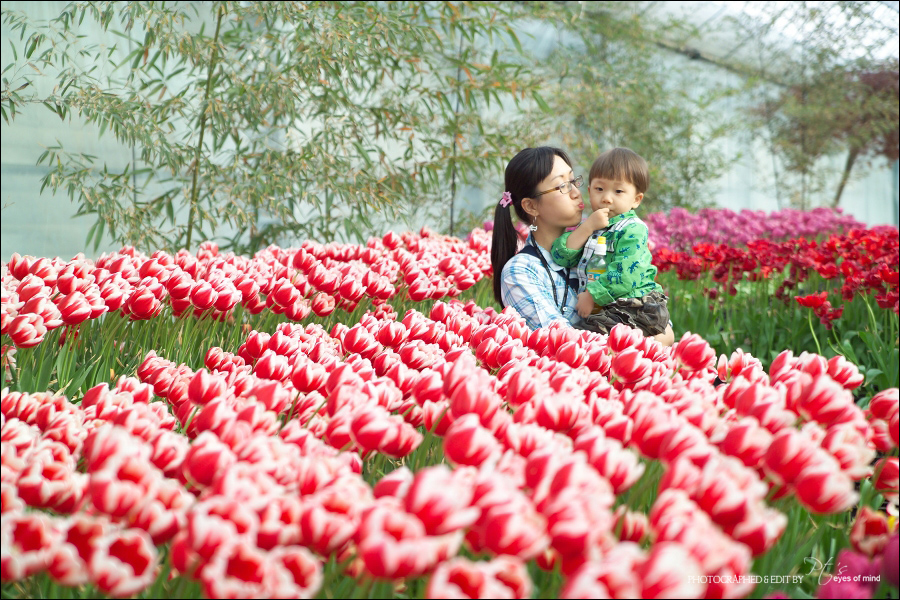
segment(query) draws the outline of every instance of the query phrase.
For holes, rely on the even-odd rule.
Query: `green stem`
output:
[[[809,311],[807,311],[807,315],[808,319],[809,327],[819,355],[822,355],[821,347],[814,329],[812,321],[812,313]]]
[[[877,320],[875,316],[871,306],[865,294],[860,294],[864,302],[869,316],[869,320],[873,335],[876,335],[878,331]]]
[[[191,249],[192,232],[198,192],[198,176],[200,155],[202,150],[207,118],[210,94],[212,85],[213,73],[218,56],[218,40],[221,23],[225,12],[221,8],[218,15],[215,34],[213,40],[213,50],[208,69],[205,93],[200,120],[200,131],[193,163],[192,185],[190,203],[186,241],[185,248]]]

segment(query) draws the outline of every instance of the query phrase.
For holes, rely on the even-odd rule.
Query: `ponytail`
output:
[[[505,171],[505,191],[510,193],[513,208],[519,220],[524,223],[530,223],[529,216],[522,207],[522,199],[535,196],[538,184],[552,173],[555,156],[559,156],[571,167],[571,160],[563,150],[553,147],[543,146],[534,148],[527,148],[519,152],[508,164]],[[493,288],[495,300],[503,307],[501,291],[501,277],[504,266],[518,251],[518,235],[513,224],[509,208],[498,203],[495,209],[491,256],[493,275]]]
[[[503,206],[498,203],[495,209],[491,254],[491,260],[493,271],[493,289],[495,299],[503,308],[504,304],[501,295],[501,274],[503,268],[509,260],[518,251],[518,234],[513,224],[509,208]]]

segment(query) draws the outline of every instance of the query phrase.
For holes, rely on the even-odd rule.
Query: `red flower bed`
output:
[[[857,293],[872,294],[879,306],[900,314],[900,243],[897,229],[892,227],[877,227],[869,230],[853,230],[843,235],[832,235],[822,243],[802,238],[782,242],[760,239],[748,242],[746,249],[705,243],[695,245],[692,253],[672,251],[664,247],[654,252],[654,263],[661,273],[674,270],[680,280],[695,280],[711,272],[714,281],[721,283],[730,294],[737,294],[735,283],[745,278],[751,281],[768,279],[787,270],[787,275],[776,291],[775,296],[788,302],[788,291],[815,272],[826,280],[839,281],[839,292],[845,301],[850,301]],[[825,296],[816,294],[797,297],[798,304],[815,309],[817,314],[826,324],[841,315],[841,308],[833,309]]]

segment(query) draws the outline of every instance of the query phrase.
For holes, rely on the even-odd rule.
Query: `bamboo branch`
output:
[[[213,40],[213,50],[209,66],[205,92],[200,121],[200,132],[193,163],[192,184],[186,241],[185,247],[190,249],[191,245],[193,224],[197,201],[198,191],[198,176],[200,156],[205,132],[208,106],[212,83],[213,73],[218,55],[218,40],[222,19],[224,15],[224,10],[220,8],[217,20],[216,29]]]

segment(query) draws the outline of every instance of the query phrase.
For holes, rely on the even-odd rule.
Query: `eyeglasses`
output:
[[[583,176],[579,175],[573,179],[565,182],[560,185],[545,191],[537,193],[535,197],[541,196],[558,190],[564,194],[570,193],[573,187],[580,188],[583,183]]]

